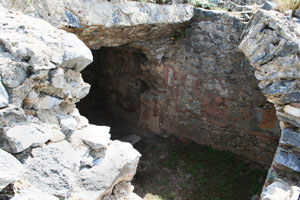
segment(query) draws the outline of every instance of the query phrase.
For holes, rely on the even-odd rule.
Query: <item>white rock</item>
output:
[[[77,153],[72,147],[71,144],[64,140],[60,142],[50,144],[44,147],[38,148],[34,148],[31,153],[33,157],[30,157],[26,160],[24,165],[26,170],[25,174],[25,178],[28,179],[31,184],[44,192],[58,196],[67,199],[70,195],[76,178],[76,174],[79,170],[80,162],[80,157]]]
[[[78,124],[78,129],[82,129],[88,126],[89,124],[89,122],[87,118],[81,115],[80,114],[78,109],[77,108],[70,114],[77,120]]]
[[[81,99],[85,97],[89,92],[91,86],[89,85],[91,84],[85,83],[82,81],[80,82],[73,82],[69,83],[70,91],[70,92],[72,96],[72,98],[79,99]]]
[[[14,126],[15,124],[24,123],[28,120],[26,117],[26,116],[23,109],[19,107],[11,106],[8,107],[0,110],[0,125],[5,127],[6,126]]]
[[[265,188],[261,195],[261,200],[290,200],[290,190],[289,186],[283,183],[279,182],[275,182]]]
[[[105,200],[118,200],[123,199],[121,200],[129,199],[131,198],[133,191],[134,187],[129,183],[131,182],[121,182],[116,185],[115,185],[111,195],[106,196],[102,199]],[[133,198],[132,200],[134,200]]]
[[[61,131],[65,134],[69,136],[71,134],[77,129],[78,122],[73,117],[69,116],[62,116],[60,119],[60,121]]]
[[[13,200],[59,200],[58,198],[52,195],[50,195],[34,187],[30,187],[17,192],[13,198],[10,199]]]
[[[289,105],[285,105],[283,110],[287,113],[297,117],[300,117],[300,109]]]
[[[298,200],[300,195],[300,188],[296,186],[292,186],[291,189],[291,196],[290,200]]]
[[[63,102],[63,99],[61,99],[54,97],[50,96],[46,96],[41,98],[40,99],[38,107],[40,109],[50,109],[57,105],[58,105]]]
[[[110,127],[106,126],[102,126],[90,125],[85,128],[82,129],[75,132],[74,135],[79,138],[82,139],[83,142],[88,145],[93,149],[95,150],[106,149],[108,144],[110,141],[110,137],[109,130],[110,132]]]
[[[0,191],[4,188],[9,184],[17,181],[22,177],[24,173],[24,169],[21,163],[13,156],[5,151],[4,152],[1,148],[0,151]]]
[[[37,117],[43,122],[51,124],[59,124],[59,122],[56,116],[55,117],[55,112],[52,110],[48,110],[42,109],[44,110],[38,110],[37,113]]]
[[[132,146],[118,141],[111,144],[108,127],[88,126],[87,119],[73,112],[76,106],[74,102],[85,96],[89,91],[90,86],[83,81],[79,71],[86,67],[93,59],[90,50],[74,35],[55,28],[45,21],[29,17],[22,14],[7,10],[0,6],[0,64],[0,75],[3,79],[0,83],[0,112],[1,143],[5,148],[14,153],[18,153],[32,147],[31,152],[23,152],[21,155],[25,174],[11,178],[4,175],[19,174],[17,168],[22,165],[11,163],[0,154],[0,185],[1,189],[10,183],[19,184],[18,191],[13,200],[60,199],[98,199],[110,194],[117,183],[130,181],[135,173],[140,155]],[[31,5],[22,0],[14,0],[11,5],[19,5],[25,2],[25,9],[34,10],[32,5],[42,5],[38,9],[44,13],[43,17],[49,14],[54,18],[61,19],[56,13],[54,9],[61,9],[64,15],[65,3],[86,2],[81,0],[70,0],[36,1]],[[68,136],[78,130],[78,126],[81,130],[77,133],[80,137],[77,141]],[[164,9],[164,16],[169,17],[168,11],[177,11],[170,6],[170,9]],[[155,11],[156,6],[150,5],[151,15],[160,14]],[[140,19],[138,15],[129,17],[132,21]],[[173,17],[171,21],[182,21],[179,17]],[[10,74],[20,74],[17,80]],[[135,6],[130,6],[135,11],[140,11]],[[73,143],[71,144],[65,140],[66,136]],[[42,8],[49,6],[49,12]],[[147,7],[142,12],[147,15]],[[68,15],[72,14],[73,10],[68,10]],[[126,188],[119,185],[122,192]],[[76,5],[76,8],[84,8]],[[11,71],[7,71],[9,66]],[[132,5],[137,3],[128,3]],[[27,187],[24,183],[28,183]]]
[[[5,131],[2,136],[4,141],[3,148],[4,149],[12,153],[19,153],[32,146],[37,146],[43,144],[48,141],[51,137],[51,130],[50,130],[46,127],[36,124],[31,124],[27,125],[18,125]]]
[[[26,78],[28,76],[22,67],[23,66],[18,66],[23,64],[16,63],[12,62],[14,63],[9,63],[10,66],[8,67],[4,67],[0,69],[2,76],[2,81],[5,86],[9,88],[14,88],[22,84]]]
[[[38,109],[39,101],[40,101],[39,96],[39,95],[34,89],[30,91],[27,96],[24,100],[23,102],[24,106],[24,107],[32,109]]]
[[[123,200],[143,200],[141,197],[134,193],[131,193],[128,197]]]
[[[57,142],[62,141],[66,138],[64,133],[60,131],[59,127],[52,127],[52,134],[50,140],[52,142]]]
[[[51,83],[54,87],[59,88],[63,88],[64,86],[64,73],[63,69],[59,68],[51,72]]]
[[[141,154],[133,148],[131,144],[127,143],[123,143],[119,141],[115,141],[110,145],[109,145],[104,158],[97,161],[92,168],[85,168],[80,171],[78,178],[78,182],[79,184],[74,191],[73,195],[79,198],[93,200],[100,199],[104,196],[111,193],[115,184],[125,181],[130,181],[136,173],[136,168]]]
[[[62,67],[75,69],[76,71],[80,71],[82,70],[89,64],[93,61],[93,57],[91,51],[87,48],[83,42],[78,39],[76,35],[69,33],[68,35],[67,33],[63,39],[63,43],[64,53]]]
[[[8,105],[9,101],[9,97],[7,92],[5,88],[2,84],[1,82],[1,78],[0,81],[0,108],[6,107]]]

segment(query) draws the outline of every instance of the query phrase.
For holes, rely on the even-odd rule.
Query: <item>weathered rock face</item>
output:
[[[23,175],[25,170],[24,169],[19,161],[10,154],[0,149],[0,168],[1,166],[0,175],[0,190],[1,190],[7,186],[9,184],[19,180]]]
[[[140,124],[157,133],[166,133],[175,134],[179,137],[191,139],[199,143],[210,145],[216,148],[230,150],[251,160],[266,164],[271,163],[279,137],[279,129],[273,106],[267,102],[257,86],[258,82],[255,78],[252,68],[238,48],[240,37],[245,27],[243,17],[200,9],[195,9],[195,14],[188,28],[176,31],[168,37],[144,42],[136,42],[118,47],[111,48],[103,47],[93,53],[95,60],[91,66],[83,71],[84,78],[93,86],[90,95],[79,104],[82,107],[100,102],[104,108],[124,109],[138,117]],[[126,118],[131,115],[125,114]]]
[[[119,191],[125,191],[124,199],[133,195],[130,182],[134,175],[140,155],[130,144],[110,140],[109,127],[102,127],[89,124],[87,119],[80,115],[74,104],[89,93],[90,85],[83,82],[80,71],[93,61],[92,53],[75,35],[56,28],[41,19],[37,19],[18,13],[0,7],[0,108],[0,191],[10,184],[9,188],[13,188],[12,199],[18,200],[31,199],[47,199],[52,200],[65,199],[77,200],[82,199],[115,199]],[[8,198],[1,194],[1,198]]]
[[[91,49],[97,49],[103,46],[117,46],[135,41],[145,41],[152,39],[165,37],[171,34],[178,28],[183,26],[185,22],[189,20],[193,15],[193,7],[190,5],[177,4],[179,5],[161,5],[138,2],[118,1],[102,1],[94,0],[90,1],[78,0],[73,1],[65,0],[44,1],[42,0],[29,4],[22,0],[14,1],[7,0],[4,4],[5,7],[17,10],[36,16],[41,17],[52,24],[58,27],[70,27],[66,30],[76,33]]]
[[[256,78],[260,81],[259,86],[269,102],[271,102],[275,105],[277,117],[280,121],[282,131],[278,149],[276,153],[265,184],[265,188],[261,198],[266,200],[269,199],[295,199],[299,198],[299,177],[300,169],[299,144],[300,140],[299,127],[300,127],[299,120],[299,68],[300,62],[299,58],[300,28],[299,23],[293,19],[287,18],[282,14],[272,11],[259,11],[252,19],[245,33],[245,37],[241,43],[240,48],[256,70],[255,73]]]

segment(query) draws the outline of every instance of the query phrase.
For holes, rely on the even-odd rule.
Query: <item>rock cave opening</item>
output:
[[[9,0],[0,2],[2,21],[0,40],[1,67],[0,74],[0,115],[1,119],[0,144],[0,170],[5,176],[0,178],[0,199],[23,199],[27,196],[36,199],[125,199],[162,200],[189,200],[220,199],[224,200],[293,199],[299,199],[300,144],[299,46],[299,35],[296,11],[280,14],[276,3],[262,0],[232,0],[220,3],[191,5],[189,1],[155,2],[168,5],[154,4],[150,2],[124,1],[86,1],[53,3]],[[12,11],[14,10],[41,18],[49,23]],[[248,5],[253,3],[264,4],[260,7]],[[134,194],[131,180],[135,186],[135,191],[138,195]],[[92,61],[96,61],[80,74]],[[91,53],[89,48],[98,50]],[[88,118],[92,125],[80,113]],[[89,96],[90,84],[92,88]]]
[[[187,139],[179,139],[164,133],[155,134],[155,128],[151,130],[151,126],[143,124],[140,119],[143,115],[154,111],[140,110],[148,106],[141,106],[141,99],[146,102],[143,96],[148,96],[154,88],[150,88],[150,84],[155,86],[156,83],[151,82],[151,73],[143,68],[144,65],[149,65],[149,61],[142,50],[124,45],[116,47],[103,47],[93,52],[94,62],[84,70],[82,72],[83,79],[91,85],[91,90],[87,97],[81,100],[77,105],[81,114],[87,117],[92,124],[111,126],[111,138],[132,142],[134,146],[142,155],[133,183],[135,187],[135,192],[146,199],[174,199],[178,197],[184,199],[199,200],[199,196],[210,198],[219,197],[226,199],[244,199],[259,193],[266,175],[266,171],[258,169],[250,169],[249,165],[240,160],[236,155],[227,151],[220,151],[212,149],[207,146],[201,146]],[[215,186],[219,191],[218,193],[214,194],[213,189]],[[138,136],[138,141],[136,137],[127,138],[131,135]],[[219,165],[214,164],[219,161]]]
[[[111,127],[111,131],[112,139],[118,139],[125,136],[130,135],[130,130],[129,132],[116,128],[117,124],[132,123],[138,126],[138,122],[140,109],[140,98],[141,94],[149,89],[147,83],[143,80],[140,65],[147,60],[146,56],[138,49],[125,46],[119,47],[103,47],[96,51],[93,51],[94,61],[91,65],[82,72],[83,79],[92,86],[89,95],[78,103],[78,106],[82,114],[88,117],[91,123],[94,123],[100,125],[107,125]]]

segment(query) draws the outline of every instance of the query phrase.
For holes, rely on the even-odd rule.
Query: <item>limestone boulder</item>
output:
[[[22,124],[26,123],[28,120],[23,109],[19,107],[11,106],[0,110],[0,125],[4,127],[7,126],[13,126],[21,123]]]
[[[89,126],[77,131],[74,133],[74,137],[78,137],[79,138],[86,144],[91,148],[94,150],[107,149],[107,147],[110,141],[110,137],[109,130],[110,132],[110,127],[104,126],[89,125]]]
[[[136,172],[137,165],[141,154],[134,149],[131,144],[118,141],[113,141],[108,147],[104,158],[100,158],[94,161],[95,165],[91,168],[84,168],[79,172],[78,177],[78,186],[75,190],[73,195],[83,199],[88,199],[92,200],[101,199],[106,196],[111,194],[115,185],[122,182],[127,182],[131,181],[133,177]]]
[[[7,92],[5,88],[0,81],[0,108],[6,107],[8,105],[9,101],[9,97]],[[1,78],[0,80],[1,82]]]
[[[17,192],[13,198],[10,199],[13,200],[59,200],[58,198],[52,195],[50,195],[34,187],[30,187]]]
[[[92,55],[90,50],[86,48],[85,44],[81,41],[76,38],[78,37],[72,34],[67,34],[62,38],[63,44],[62,42],[64,54],[63,57],[63,61],[61,65],[62,67],[66,67],[75,69],[76,71],[80,71],[84,69],[88,64],[90,64],[93,59]]]
[[[31,153],[33,157],[29,157],[24,163],[25,171],[25,177],[32,185],[46,193],[58,196],[62,198],[68,198],[72,191],[73,186],[75,183],[76,174],[79,170],[80,164],[80,157],[76,151],[72,148],[71,144],[66,141],[60,141],[62,142],[53,143],[43,147],[33,149]]]
[[[97,199],[111,194],[115,186],[121,182],[127,182],[127,184],[118,186],[119,190],[131,188],[130,182],[135,172],[140,155],[131,145],[119,142],[110,141],[109,127],[104,127],[89,125],[88,120],[77,111],[75,103],[88,94],[91,85],[84,82],[80,73],[93,59],[91,52],[88,47],[73,34],[58,29],[41,19],[37,19],[17,12],[7,10],[0,6],[0,143],[0,147],[14,154],[14,156],[0,149],[0,191],[10,183],[14,194],[13,200],[30,199],[34,200],[41,199],[50,200],[65,199],[76,200],[81,198],[86,199]],[[49,8],[61,9],[57,1],[51,1]],[[46,6],[46,1],[36,1],[35,5]],[[29,1],[15,1],[16,5],[22,2],[32,8]],[[127,196],[132,196],[132,190],[128,190]],[[76,141],[72,139],[73,134],[78,136]],[[36,7],[41,11],[46,9]],[[66,15],[71,16],[70,10]],[[2,0],[0,4],[6,4]],[[60,19],[58,14],[56,19]],[[76,23],[75,18],[72,23]]]
[[[7,129],[3,134],[2,138],[3,144],[0,146],[4,149],[12,153],[18,153],[23,151],[32,146],[32,147],[44,144],[46,142],[51,138],[51,131],[48,127],[31,123],[33,124],[25,125],[18,125],[12,128]]]
[[[289,186],[284,183],[279,182],[275,182],[273,183],[267,187],[266,188],[264,192],[263,192],[261,196],[261,200],[290,200],[290,190]]]
[[[0,150],[0,191],[8,185],[8,184],[13,183],[19,180],[23,175],[25,171],[24,168],[20,162],[13,156],[5,151],[1,149]]]

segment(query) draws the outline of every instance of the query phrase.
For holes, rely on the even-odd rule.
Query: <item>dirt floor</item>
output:
[[[135,192],[145,200],[242,200],[251,200],[252,195],[259,194],[265,178],[267,171],[263,170],[253,169],[247,164],[241,161],[233,153],[214,150],[206,146],[202,146],[191,142],[182,142],[172,136],[167,135],[159,136],[152,133],[145,129],[138,127],[133,117],[129,115],[127,119],[120,119],[118,115],[111,114],[110,112],[96,108],[88,109],[80,109],[81,114],[87,117],[91,123],[99,125],[107,125],[111,127],[112,139],[118,139],[133,134],[138,135],[143,139],[134,146],[142,155],[135,178],[132,182],[135,187]]]

